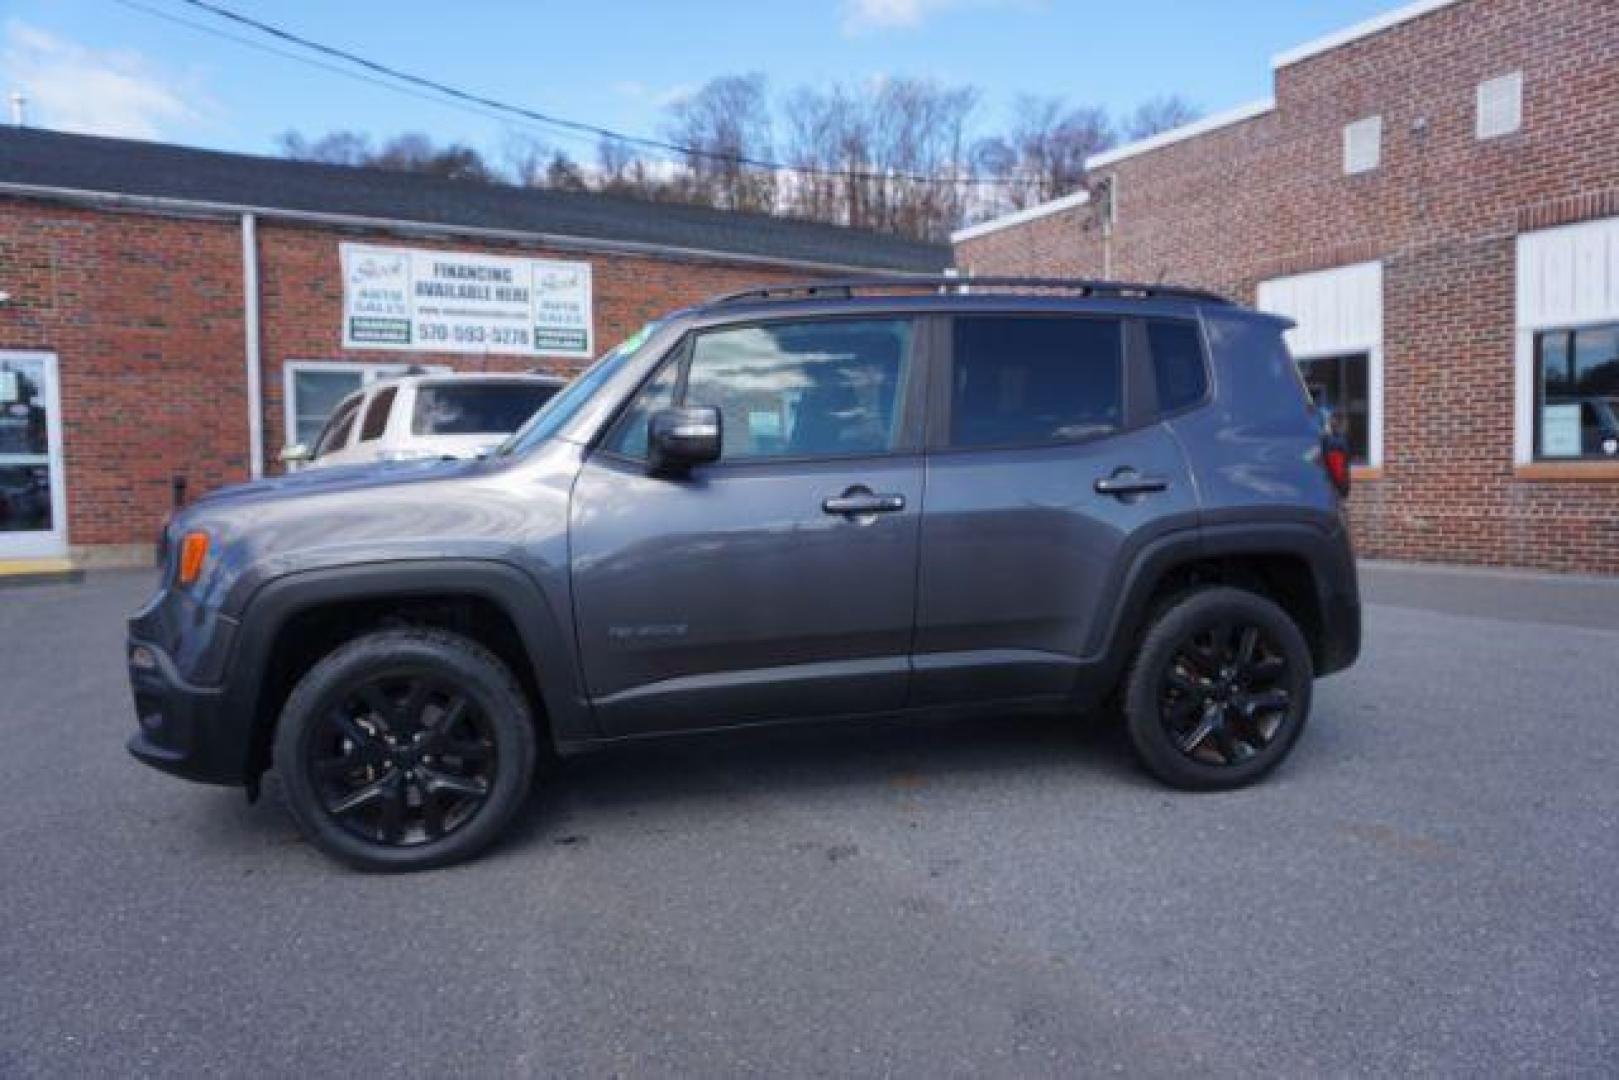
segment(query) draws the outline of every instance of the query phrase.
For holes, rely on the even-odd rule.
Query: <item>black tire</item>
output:
[[[496,839],[523,805],[533,782],[537,740],[527,697],[504,664],[476,642],[445,631],[414,628],[378,631],[349,641],[318,662],[297,684],[283,708],[275,740],[275,763],[291,810],[303,834],[323,852],[355,868],[376,871],[410,871],[444,866],[476,856]]]
[[[1264,596],[1236,587],[1206,587],[1178,596],[1156,616],[1140,643],[1124,685],[1124,714],[1134,754],[1147,771],[1170,786],[1191,790],[1227,790],[1251,783],[1278,766],[1296,744],[1308,719],[1314,674],[1310,652],[1301,630],[1284,610]]]

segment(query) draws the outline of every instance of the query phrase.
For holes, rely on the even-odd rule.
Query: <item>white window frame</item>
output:
[[[1284,335],[1295,363],[1364,353],[1367,357],[1368,430],[1365,468],[1380,469],[1384,459],[1384,275],[1381,261],[1371,261],[1264,281],[1258,284],[1256,306],[1261,310],[1292,318],[1298,325]]]
[[[1514,426],[1514,466],[1535,464],[1535,336],[1541,332],[1582,329],[1619,323],[1619,217],[1612,217],[1519,234],[1516,242]],[[1587,459],[1568,459],[1572,467],[1603,463]]]
[[[45,401],[47,412],[47,465],[51,488],[51,529],[23,532],[0,532],[0,559],[61,557],[68,553],[68,523],[61,407],[60,370],[57,354],[48,350],[0,350],[0,359],[40,362],[45,373]]]
[[[1355,120],[1344,126],[1342,138],[1343,144],[1343,170],[1345,175],[1358,175],[1375,171],[1381,167],[1382,118],[1380,114]],[[1357,133],[1370,141],[1369,159],[1363,162],[1357,160],[1354,153]]]
[[[1521,70],[1486,79],[1477,85],[1475,97],[1475,138],[1481,141],[1517,133],[1522,127],[1523,74]],[[1487,127],[1486,122],[1492,114],[1487,110],[1487,98],[1495,94],[1510,94],[1511,112],[1510,126]]]
[[[296,376],[301,373],[354,373],[360,376],[359,390],[363,391],[378,380],[402,376],[413,369],[423,374],[442,374],[454,371],[450,366],[439,364],[434,365],[406,362],[291,359],[283,362],[283,444],[289,446],[297,431],[297,413],[295,397]]]

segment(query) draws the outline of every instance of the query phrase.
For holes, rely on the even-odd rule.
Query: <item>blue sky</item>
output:
[[[1399,0],[1138,0],[1122,3],[1067,0],[701,0],[556,2],[552,0],[390,0],[219,0],[225,5],[313,38],[532,108],[640,134],[656,134],[663,104],[714,75],[763,70],[776,90],[906,75],[977,85],[984,92],[976,123],[985,130],[999,126],[1018,93],[1054,95],[1123,112],[1152,95],[1175,92],[1211,113],[1269,94],[1272,54],[1398,6]],[[497,155],[506,137],[503,123],[345,78],[161,19],[154,11],[256,40],[251,33],[172,0],[6,0],[0,7],[0,92],[26,91],[33,124],[259,152],[271,150],[275,134],[292,127],[313,135],[344,127],[383,136],[411,129],[468,142]],[[551,135],[554,144],[589,158],[591,145]]]

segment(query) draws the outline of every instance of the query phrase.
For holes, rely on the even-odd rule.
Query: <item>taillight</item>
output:
[[[1340,438],[1329,436],[1323,441],[1323,464],[1333,485],[1341,497],[1348,497],[1351,487],[1351,466],[1348,448]]]

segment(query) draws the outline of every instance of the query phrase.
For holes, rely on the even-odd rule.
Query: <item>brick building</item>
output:
[[[1172,281],[1208,286],[1298,321],[1289,341],[1312,392],[1351,439],[1360,461],[1351,509],[1362,554],[1619,574],[1619,4],[1609,0],[1423,0],[1276,57],[1271,97],[1090,159],[1088,190],[955,234],[956,263],[964,272],[1058,274]]]
[[[325,408],[366,380],[417,365],[459,370],[573,370],[662,311],[725,290],[758,283],[879,270],[938,271],[950,262],[946,248],[817,224],[573,193],[537,191],[22,129],[0,129],[0,522],[0,560],[71,555],[82,562],[147,560],[179,477],[191,495],[269,471],[288,437],[318,426]],[[373,331],[351,300],[366,255],[371,267],[431,262],[506,266],[565,284],[573,323],[539,341],[427,346]]]

